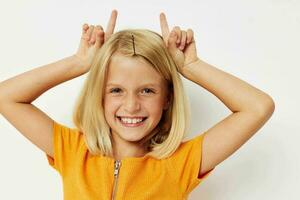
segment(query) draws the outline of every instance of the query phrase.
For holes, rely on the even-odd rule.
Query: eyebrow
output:
[[[140,86],[141,87],[149,86],[152,87],[161,87],[157,84],[151,83],[147,83]],[[108,82],[107,87],[110,86],[123,86],[121,84],[113,83],[109,83]]]

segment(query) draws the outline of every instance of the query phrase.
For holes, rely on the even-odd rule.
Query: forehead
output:
[[[160,85],[164,83],[163,78],[160,73],[156,71],[152,65],[143,59],[141,58],[136,58],[128,57],[118,54],[112,56],[108,68],[107,80],[107,84],[113,84],[111,83],[120,84],[130,84],[130,83],[139,85],[146,84]]]

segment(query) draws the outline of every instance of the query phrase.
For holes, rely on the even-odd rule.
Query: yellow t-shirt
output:
[[[201,160],[201,147],[204,133],[184,142],[183,142],[175,152],[168,158],[159,160],[149,156],[125,158],[121,160],[118,177],[115,181],[115,200],[181,200],[186,199],[191,191],[204,179],[213,171],[213,169],[200,178],[198,176]],[[76,129],[65,126],[54,121],[54,154],[53,158],[46,154],[49,165],[53,167],[61,176],[63,184],[63,188],[64,200],[111,200],[114,186],[114,159],[110,157],[100,156],[95,156],[90,154],[85,144],[83,134]]]

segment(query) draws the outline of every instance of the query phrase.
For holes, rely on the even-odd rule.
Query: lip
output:
[[[135,124],[128,124],[124,123],[121,119],[121,117],[117,117],[117,119],[121,124],[122,125],[126,127],[139,127],[144,125],[146,120],[148,119],[146,118],[147,119],[143,119],[143,121],[139,123]]]

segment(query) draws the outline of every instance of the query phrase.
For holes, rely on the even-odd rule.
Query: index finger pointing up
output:
[[[164,39],[166,41],[169,34],[169,28],[165,14],[163,13],[164,12],[160,13],[160,24],[161,28],[162,36]]]
[[[106,30],[105,35],[105,41],[113,34],[116,23],[117,15],[117,13],[118,15],[117,10],[113,10],[110,17]]]

